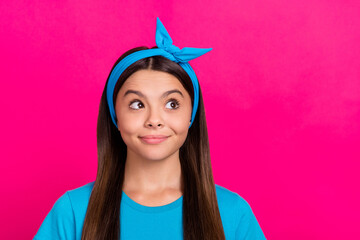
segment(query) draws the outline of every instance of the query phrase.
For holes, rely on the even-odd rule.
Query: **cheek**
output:
[[[189,119],[183,115],[176,118],[173,118],[172,121],[169,122],[169,126],[181,140],[182,141],[184,141],[186,138],[188,133],[189,127],[190,117],[189,115]]]
[[[169,123],[169,124],[174,130],[175,131],[180,134],[181,133],[186,132],[188,129],[190,120],[190,116],[188,120],[187,117],[181,116],[175,118],[172,118],[171,122],[170,120]]]
[[[142,119],[137,116],[134,114],[130,114],[128,113],[124,114],[121,110],[121,109],[117,111],[118,124],[118,128],[122,136],[123,135],[124,135],[123,138],[126,138],[126,135],[134,134],[139,128],[139,126],[142,126]]]
[[[177,134],[176,132],[177,140],[176,147],[177,149],[181,147],[184,143],[186,139],[188,134],[188,129],[189,131],[188,126],[190,125],[184,125],[183,123],[182,127],[177,129]]]

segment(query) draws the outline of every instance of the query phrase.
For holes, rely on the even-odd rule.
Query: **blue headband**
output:
[[[120,76],[123,72],[128,67],[135,62],[141,59],[153,56],[163,56],[177,63],[186,71],[190,78],[192,82],[194,90],[194,102],[192,112],[191,123],[189,127],[190,128],[194,120],[198,106],[199,98],[199,85],[198,80],[192,68],[189,64],[188,61],[196,58],[212,50],[212,48],[191,48],[185,47],[180,50],[179,48],[172,44],[173,42],[170,36],[165,28],[159,19],[157,17],[156,40],[156,44],[158,48],[152,49],[141,50],[133,53],[127,56],[123,59],[115,66],[110,75],[107,86],[107,100],[112,120],[116,127],[118,127],[116,121],[116,115],[114,107],[113,98],[114,89],[117,82]]]

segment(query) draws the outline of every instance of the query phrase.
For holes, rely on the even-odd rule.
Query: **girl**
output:
[[[157,46],[152,48],[140,47],[129,50],[119,58],[112,69],[105,85],[100,104],[97,129],[98,159],[99,163],[96,180],[78,188],[68,191],[59,198],[43,222],[34,238],[38,240],[43,239],[157,239],[215,240],[266,239],[248,203],[236,193],[215,184],[213,180],[203,99],[197,78],[188,62],[212,49],[186,48],[180,49],[173,45],[170,37],[158,17],[157,19],[156,42]]]

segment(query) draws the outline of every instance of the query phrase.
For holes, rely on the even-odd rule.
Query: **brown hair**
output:
[[[194,121],[188,132],[187,137],[179,152],[182,176],[183,194],[183,235],[185,240],[194,240],[205,239],[224,240],[225,236],[218,207],[216,194],[211,165],[207,128],[203,101],[200,86],[199,88],[199,105]],[[124,177],[125,164],[127,153],[127,148],[118,130],[112,121],[106,99],[106,89],[109,77],[108,78],[101,98],[97,126],[98,169],[95,183],[89,201],[82,232],[82,240],[100,240],[107,239],[112,240],[119,239],[120,233],[120,209],[122,188]],[[115,103],[117,94],[122,85],[131,74],[141,69],[150,69],[169,73],[177,77],[191,97],[192,103],[194,97],[193,88],[190,77],[180,65],[162,56],[154,56],[139,60],[131,65],[121,74],[115,87],[113,98]],[[126,56],[136,51],[148,49],[147,47],[138,47],[125,52],[115,63],[113,67]]]

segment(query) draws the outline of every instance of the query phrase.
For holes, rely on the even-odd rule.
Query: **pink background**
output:
[[[141,45],[154,46],[156,17],[160,18],[178,47],[212,47],[213,51],[191,62],[198,76],[203,92],[207,117],[214,177],[216,183],[238,193],[249,202],[267,238],[280,240],[297,239],[360,239],[360,206],[359,175],[360,163],[360,1],[328,0],[268,1],[264,0],[232,1],[168,1],[9,1],[0,1],[1,61],[1,180],[1,239],[31,239],[56,200],[66,191],[95,180],[97,166],[96,125],[100,96],[113,63],[127,49]]]

